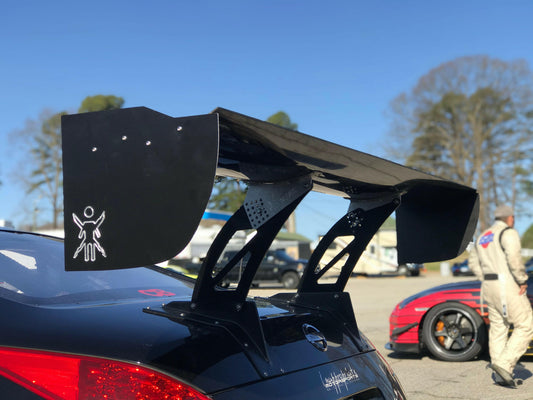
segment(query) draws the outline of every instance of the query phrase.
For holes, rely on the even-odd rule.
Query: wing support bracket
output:
[[[264,335],[255,303],[247,301],[238,305],[233,302],[233,307],[228,307],[228,303],[220,304],[198,305],[192,308],[190,302],[175,301],[158,307],[143,308],[143,312],[167,318],[185,325],[193,332],[197,326],[208,326],[215,329],[222,329],[231,335],[242,347],[243,352],[247,355],[259,375],[266,378],[277,373],[274,369],[268,353]]]
[[[308,175],[291,180],[273,183],[251,183],[244,203],[226,223],[212,243],[201,267],[192,297],[191,305],[192,309],[201,303],[205,304],[229,301],[238,305],[244,303],[254,276],[264,256],[283,225],[299,203],[312,188],[312,181]],[[218,262],[234,234],[241,230],[247,230],[256,228],[256,235],[244,245],[228,263],[221,267]],[[236,288],[225,289],[220,286],[228,272],[242,260],[244,265],[242,274]]]
[[[246,299],[253,278],[264,256],[278,232],[299,203],[312,188],[311,178],[307,175],[291,180],[273,183],[251,183],[244,203],[225,224],[213,242],[205,258],[199,273],[192,297],[191,302],[173,302],[158,309],[143,310],[146,312],[174,319],[217,326],[227,330],[241,343],[246,344],[244,349],[262,376],[268,376],[273,372],[269,370],[270,361],[261,324],[255,303]],[[220,269],[218,261],[235,233],[240,230],[247,230],[256,228],[256,235],[225,265]],[[225,289],[220,286],[226,275],[246,254],[249,254],[240,279],[236,288]]]
[[[332,292],[339,293],[343,291],[351,274],[358,260],[372,238],[386,219],[391,215],[400,204],[400,195],[393,195],[386,199],[380,198],[376,201],[359,201],[352,199],[349,210],[343,217],[339,219],[322,239],[311,256],[297,293]],[[329,262],[322,267],[320,263],[325,253],[337,237],[351,237],[352,241]],[[346,260],[340,271],[336,281],[332,283],[319,283],[320,279],[346,255]]]

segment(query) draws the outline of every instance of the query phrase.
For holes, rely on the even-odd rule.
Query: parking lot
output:
[[[477,361],[453,363],[438,361],[426,355],[413,355],[399,354],[385,349],[389,332],[388,317],[394,306],[404,298],[421,290],[437,285],[462,279],[473,279],[469,277],[444,277],[437,273],[426,273],[419,277],[359,277],[350,279],[346,289],[350,293],[359,327],[374,344],[397,374],[409,399],[420,400],[431,399],[462,399],[466,400],[481,399],[509,399],[528,400],[533,398],[533,357],[522,358],[517,371],[524,383],[516,389],[505,388],[495,384],[491,376],[491,370],[486,368],[489,362],[487,354]],[[270,287],[255,289],[250,294],[261,296],[269,296],[283,289]]]

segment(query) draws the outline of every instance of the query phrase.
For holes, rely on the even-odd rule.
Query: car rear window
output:
[[[102,298],[101,294],[106,291],[116,298],[119,293],[123,295],[131,289],[140,296],[161,293],[172,289],[171,293],[189,295],[192,291],[190,284],[186,284],[166,274],[161,273],[149,268],[137,268],[107,271],[64,271],[64,265],[63,240],[47,238],[30,234],[0,231],[0,297],[7,297],[26,303],[47,303],[46,299],[50,299],[68,296],[73,297],[84,294],[83,298],[91,298],[91,294],[99,293],[98,298]]]

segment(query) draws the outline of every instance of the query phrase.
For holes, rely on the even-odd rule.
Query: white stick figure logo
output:
[[[94,216],[94,210],[91,206],[87,206],[84,210],[84,215],[86,219],[82,222],[75,213],[72,214],[73,220],[80,230],[78,236],[81,241],[80,245],[77,248],[73,257],[75,259],[82,250],[84,251],[84,261],[86,262],[90,261],[93,262],[96,260],[96,249],[106,258],[106,253],[104,249],[97,240],[101,237],[101,232],[99,228],[105,219],[105,211],[95,220],[90,219]]]

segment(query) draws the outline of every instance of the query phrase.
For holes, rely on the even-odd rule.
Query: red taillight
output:
[[[91,399],[156,400],[209,400],[209,398],[187,385],[162,373],[137,365],[94,357],[80,356],[24,349],[6,348],[0,348],[0,374],[33,392],[49,400],[87,400]]]

